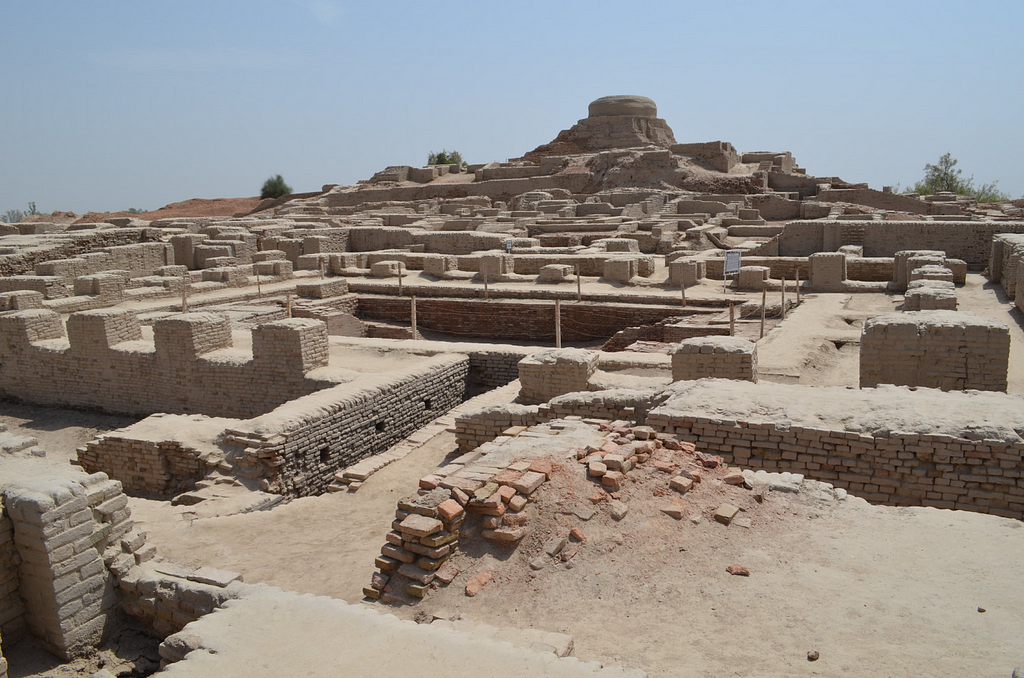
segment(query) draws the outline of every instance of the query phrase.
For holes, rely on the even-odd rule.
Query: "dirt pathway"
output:
[[[989,283],[987,278],[980,274],[968,274],[966,284],[956,290],[959,304],[959,310],[972,312],[979,316],[991,317],[1006,323],[1009,328],[1011,340],[1008,381],[1008,392],[1024,396],[1024,316],[1007,297],[1000,286]]]

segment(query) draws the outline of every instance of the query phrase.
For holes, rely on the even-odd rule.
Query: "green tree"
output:
[[[282,176],[279,174],[269,178],[263,184],[260,197],[263,199],[270,198],[276,199],[292,193],[292,188],[286,184]]]
[[[434,152],[429,153],[427,165],[450,165],[454,164],[462,166],[466,164],[459,151],[447,152],[445,149],[438,153]]]
[[[1,215],[0,216],[0,221],[7,223],[17,223],[29,216],[37,214],[37,211],[35,202],[28,202],[28,211],[14,210],[8,210]]]
[[[138,208],[129,208],[125,211],[130,214],[141,214],[145,213],[145,210]]]
[[[954,158],[948,152],[941,157],[937,165],[925,164],[925,178],[914,185],[913,192],[920,194],[932,194],[943,191],[972,197],[981,202],[997,202],[1009,200],[1009,195],[997,189],[998,182],[987,183],[975,186],[973,176],[964,179],[961,170],[956,167],[958,160]]]

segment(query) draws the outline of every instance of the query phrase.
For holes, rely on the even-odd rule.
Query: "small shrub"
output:
[[[428,165],[467,165],[462,157],[460,152],[456,151],[448,152],[443,149],[440,153],[431,152],[428,156]]]
[[[261,190],[261,199],[271,198],[276,199],[292,193],[292,188],[286,184],[282,176],[279,174],[269,178],[264,183]]]
[[[1,215],[0,216],[0,221],[7,223],[17,223],[29,216],[37,214],[37,211],[35,202],[28,202],[28,211],[14,210],[8,210]]]
[[[987,183],[975,186],[974,177],[964,178],[960,169],[956,168],[959,160],[952,158],[951,153],[946,153],[939,160],[937,165],[925,164],[925,178],[914,185],[912,192],[925,195],[945,191],[972,197],[979,202],[985,203],[1006,201],[1010,199],[1009,195],[997,189],[998,182]]]

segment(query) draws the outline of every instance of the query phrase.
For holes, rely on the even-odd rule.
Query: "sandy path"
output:
[[[759,378],[780,383],[798,383],[808,385],[859,386],[859,343],[862,324],[865,318],[894,311],[895,305],[901,298],[880,293],[840,294],[803,294],[801,305],[787,314],[786,320],[778,325],[757,343]]]
[[[1024,394],[1024,316],[1006,296],[1001,287],[990,283],[986,277],[980,274],[968,274],[966,284],[956,289],[959,303],[959,310],[973,312],[978,315],[994,318],[1006,323],[1010,329],[1011,347],[1009,363],[1008,393]]]
[[[156,544],[160,555],[170,560],[195,565],[205,564],[242,573],[246,581],[272,584],[288,590],[333,596],[352,602],[362,599],[361,589],[369,582],[375,558],[393,519],[397,501],[402,497],[415,492],[418,478],[429,473],[456,447],[453,434],[444,433],[402,460],[380,470],[356,493],[338,493],[296,500],[271,511],[193,521],[165,521],[164,502],[131,498],[133,517],[149,535],[149,543]]]

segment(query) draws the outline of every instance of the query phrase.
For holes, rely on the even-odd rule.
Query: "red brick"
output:
[[[454,499],[448,499],[440,504],[437,508],[438,514],[441,519],[445,521],[451,521],[463,515],[464,511],[463,507]]]

